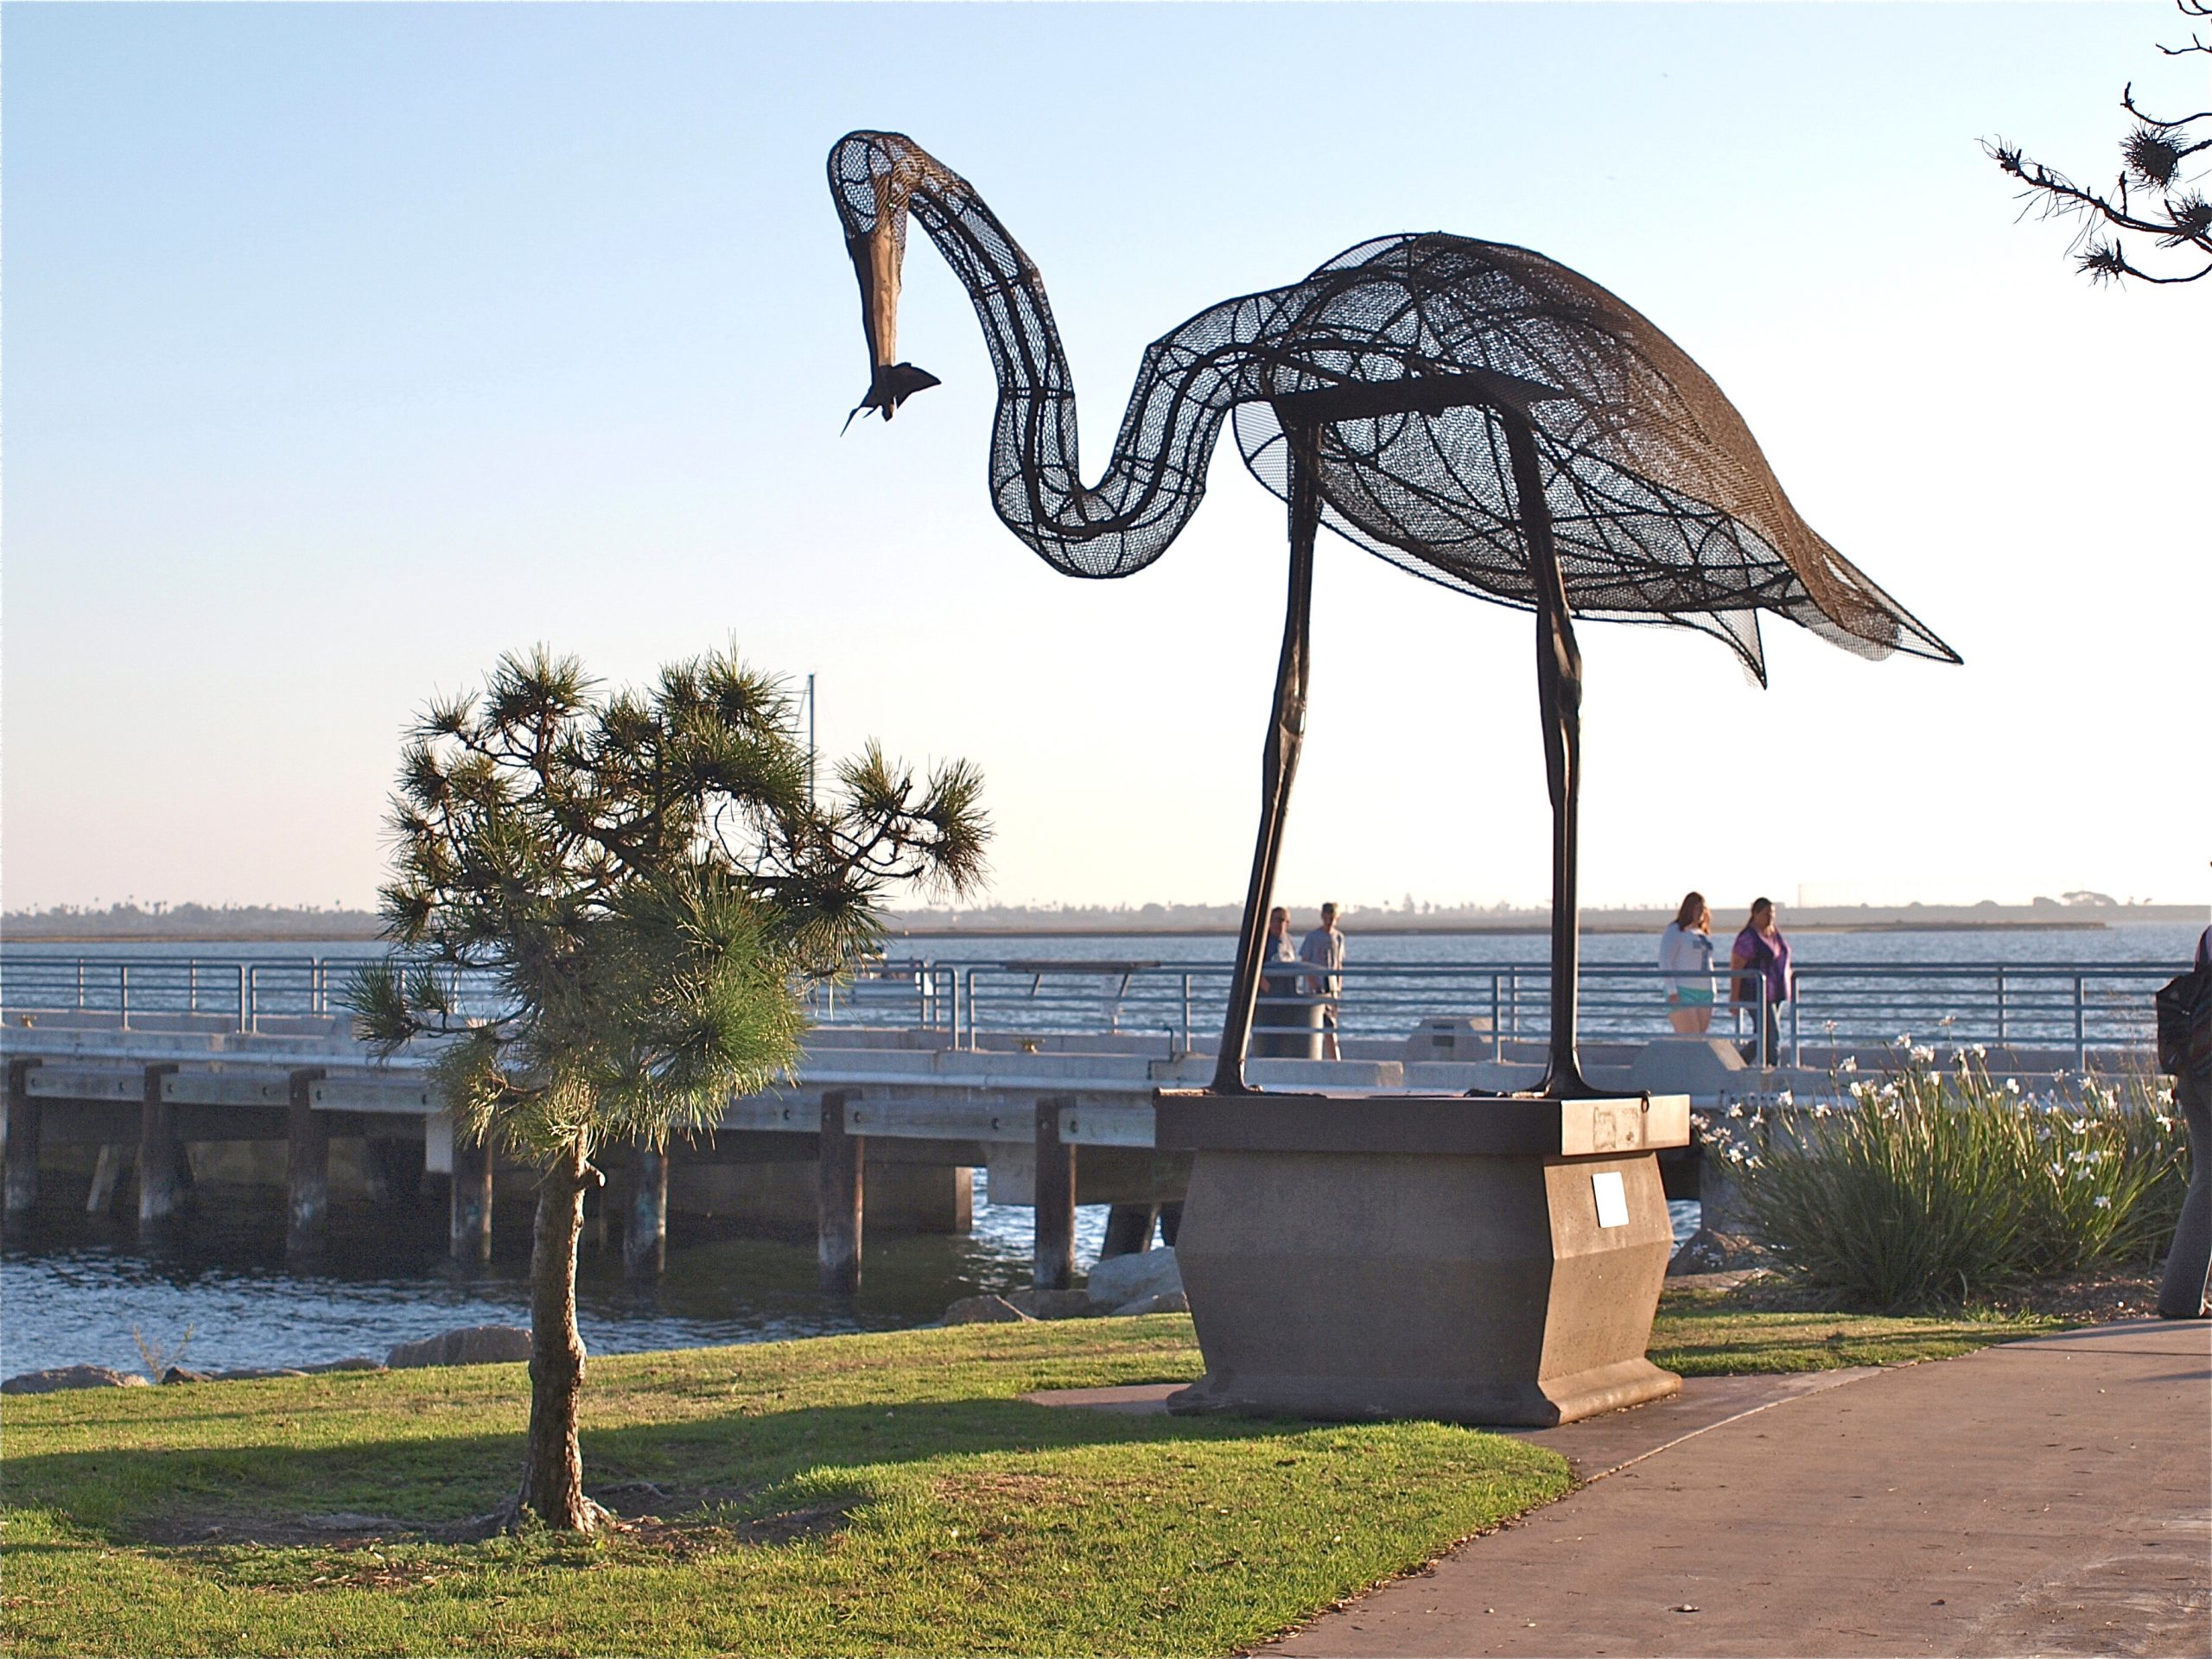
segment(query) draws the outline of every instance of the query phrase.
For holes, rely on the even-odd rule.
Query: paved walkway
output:
[[[1589,1486],[1310,1625],[1267,1651],[1292,1655],[1818,1656],[2093,1654],[2206,1656],[2212,1643],[2212,1324],[2116,1324],[1987,1349],[1950,1361],[1793,1379],[1694,1380],[1681,1401],[1529,1434],[1567,1455]]]

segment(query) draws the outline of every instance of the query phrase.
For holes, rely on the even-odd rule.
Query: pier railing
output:
[[[1968,1043],[2071,1050],[2079,1066],[2093,1052],[2145,1050],[2153,1043],[2152,994],[2175,970],[2163,963],[1972,963],[1936,966],[1839,963],[1798,969],[1794,998],[1777,1007],[1784,1049],[1795,1065],[1808,1049],[1891,1045],[1900,1035],[1949,1047]],[[906,1023],[944,1032],[958,1046],[975,1047],[986,1038],[1036,1032],[1157,1033],[1173,1052],[1207,1047],[1221,1024],[1231,973],[1226,963],[894,962],[838,989],[817,1014],[830,1023]],[[1545,964],[1417,963],[1344,967],[1332,1002],[1343,1038],[1402,1039],[1422,1032],[1500,1054],[1508,1044],[1541,1041],[1548,1035],[1549,971]],[[1668,1033],[1665,972],[1643,964],[1584,963],[1581,971],[1582,1035],[1593,1041],[1640,1041]],[[1715,973],[1713,1033],[1749,1042],[1765,1020],[1766,987],[1760,977]],[[1261,1001],[1254,1035],[1310,1035],[1314,976],[1289,972]]]
[[[1795,997],[1779,1009],[1786,1056],[1891,1043],[1903,1034],[1943,1047],[1972,1043],[2070,1052],[2080,1067],[2095,1052],[2147,1050],[2153,1038],[2152,993],[2175,969],[2164,963],[2075,963],[1920,965],[1836,963],[1799,967]],[[812,992],[813,1015],[824,1026],[899,1026],[938,1033],[951,1046],[970,1048],[1040,1034],[1155,1037],[1171,1054],[1208,1049],[1221,1024],[1231,972],[1227,963],[1019,959],[952,963],[919,958],[867,963],[848,982]],[[116,954],[84,957],[14,949],[0,952],[0,1007],[12,1024],[54,1014],[125,1026],[147,1020],[258,1032],[287,1019],[342,1014],[344,988],[365,957],[183,957]],[[1462,1058],[1547,1036],[1549,972],[1541,963],[1438,963],[1346,965],[1331,1001],[1344,1039],[1402,1041],[1421,1033]],[[1668,1031],[1664,974],[1642,964],[1584,964],[1582,1033],[1592,1042],[1645,1040]],[[1318,986],[1311,974],[1291,968],[1267,988],[1254,1035],[1311,1034]],[[1764,982],[1717,972],[1713,1033],[1748,1041],[1764,1020]],[[496,1013],[499,986],[489,975],[454,976],[449,988],[462,1013]]]

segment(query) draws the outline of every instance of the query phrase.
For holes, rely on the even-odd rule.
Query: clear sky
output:
[[[1160,565],[1116,584],[1058,577],[996,524],[983,492],[989,372],[967,302],[923,238],[910,251],[902,352],[944,379],[891,425],[837,429],[868,378],[854,287],[821,175],[829,143],[854,126],[904,129],[976,184],[1043,270],[1075,365],[1096,474],[1143,344],[1216,298],[1287,282],[1368,235],[1431,227],[1534,246],[1608,285],[1671,333],[1733,397],[1808,519],[1965,655],[1966,667],[1858,660],[1783,623],[1767,628],[1772,690],[1750,689],[1720,646],[1679,631],[1586,626],[1586,899],[1605,904],[1826,885],[1872,898],[2014,899],[2076,887],[2199,903],[2211,892],[2212,795],[2202,733],[2212,602],[2212,524],[2204,512],[2208,291],[2093,289],[2069,271],[2063,226],[2027,223],[1976,141],[2000,134],[2084,176],[2112,170],[2124,81],[2152,105],[2203,106],[2203,69],[2152,50],[2186,32],[2162,5],[1781,6],[11,6],[3,11],[4,893],[8,907],[123,899],[366,904],[383,870],[382,810],[404,720],[434,691],[471,684],[501,651],[547,640],[617,681],[732,639],[760,665],[821,677],[824,745],[972,757],[986,772],[1003,901],[1223,900],[1242,895],[1280,618],[1283,520],[1224,442],[1204,510]],[[1339,542],[1321,549],[1313,707],[1281,887],[1294,902],[1541,899],[1548,835],[1528,618],[1433,589]]]

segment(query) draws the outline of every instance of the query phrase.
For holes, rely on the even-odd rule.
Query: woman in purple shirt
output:
[[[1731,954],[1731,966],[1739,976],[1736,987],[1737,1001],[1758,999],[1759,988],[1749,982],[1749,976],[1756,972],[1764,982],[1763,1027],[1752,1057],[1757,1064],[1771,1066],[1780,1062],[1778,1007],[1792,996],[1790,945],[1776,924],[1775,906],[1764,896],[1754,900],[1746,925],[1735,939]]]

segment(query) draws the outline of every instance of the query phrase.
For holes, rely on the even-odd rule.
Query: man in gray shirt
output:
[[[1338,1009],[1342,987],[1341,970],[1344,961],[1345,942],[1343,935],[1336,927],[1338,908],[1333,901],[1321,906],[1319,925],[1306,934],[1299,950],[1300,961],[1326,970],[1306,978],[1306,993],[1325,999],[1321,1012],[1323,1032],[1323,1058],[1332,1061],[1341,1058],[1338,1027]]]

